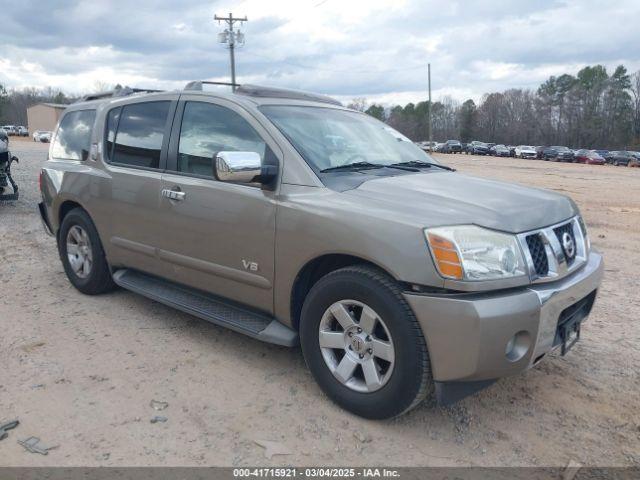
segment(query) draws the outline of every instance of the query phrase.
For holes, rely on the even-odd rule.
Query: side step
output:
[[[299,342],[297,332],[271,317],[250,310],[221,299],[216,296],[133,270],[123,269],[116,271],[113,275],[114,282],[124,288],[218,325],[223,326],[265,342],[286,346],[296,346]]]

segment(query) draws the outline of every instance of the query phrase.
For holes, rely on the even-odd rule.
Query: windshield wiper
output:
[[[321,173],[343,170],[351,170],[366,169],[383,168],[384,165],[369,163],[371,162],[355,162],[351,163],[327,168],[320,170]]]
[[[456,171],[456,169],[448,166],[436,163],[420,161],[418,160],[413,160],[411,161],[401,162],[388,165],[391,167],[402,167],[425,168],[436,167],[450,171]]]

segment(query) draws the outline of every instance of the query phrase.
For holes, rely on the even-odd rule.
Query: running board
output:
[[[117,271],[112,275],[115,283],[124,288],[189,314],[268,343],[291,347],[298,345],[299,341],[297,332],[269,316],[255,312],[221,299],[216,296],[133,270],[122,269]]]

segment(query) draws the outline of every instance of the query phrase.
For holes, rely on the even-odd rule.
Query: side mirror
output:
[[[256,183],[269,184],[277,175],[277,166],[269,165],[262,165],[261,159],[259,154],[255,152],[237,152],[221,151],[216,154],[214,160],[214,176],[220,181],[238,183]]]

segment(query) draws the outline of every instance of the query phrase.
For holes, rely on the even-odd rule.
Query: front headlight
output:
[[[578,221],[581,232],[584,238],[584,242],[587,255],[590,250],[591,246],[590,241],[590,239],[587,233],[586,225],[581,215],[578,216]]]
[[[525,263],[521,250],[515,236],[471,225],[463,226],[441,227],[424,230],[435,263],[440,274],[444,277],[459,280],[475,281],[504,279],[522,276],[526,274]]]

